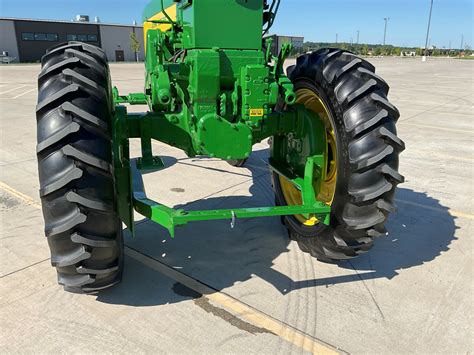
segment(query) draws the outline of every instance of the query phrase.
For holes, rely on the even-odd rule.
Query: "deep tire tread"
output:
[[[72,252],[66,255],[62,255],[61,257],[53,256],[51,260],[51,264],[56,267],[62,267],[71,266],[76,264],[91,257],[91,253],[87,251],[85,247],[78,244],[78,248]]]
[[[111,172],[111,168],[110,164],[105,161],[94,156],[86,153],[76,148],[71,145],[66,145],[62,150],[63,154],[71,158],[84,164],[87,164],[91,166],[109,173]]]
[[[38,143],[37,148],[37,152],[38,154],[57,144],[69,135],[79,132],[81,128],[79,124],[75,122],[71,122],[71,123],[41,142]]]
[[[393,200],[396,186],[405,180],[398,170],[398,156],[405,148],[403,141],[397,137],[395,125],[400,116],[398,109],[387,100],[389,86],[382,78],[375,74],[375,66],[349,52],[338,49],[328,48],[298,57],[296,65],[289,72],[290,79],[294,82],[296,87],[317,87],[325,93],[335,114],[339,117],[338,128],[347,145],[347,153],[342,164],[344,178],[337,186],[330,227],[304,227],[293,217],[283,218],[284,225],[288,228],[291,239],[297,242],[301,250],[308,253],[324,262],[331,262],[350,259],[368,251],[372,248],[374,238],[385,235],[386,231],[383,226],[389,214],[396,210]],[[276,175],[273,175],[273,182],[276,194],[277,204],[286,204]]]
[[[91,210],[94,210],[106,212],[113,212],[114,208],[111,204],[83,196],[73,191],[66,192],[66,200],[72,203],[74,203],[80,206],[85,207]]]
[[[63,176],[57,180],[50,184],[45,186],[40,189],[40,197],[44,197],[47,195],[51,194],[60,190],[69,184],[73,181],[78,179],[83,176],[83,171],[75,167],[69,171]]]
[[[111,108],[110,75],[105,53],[100,49],[78,41],[58,45],[49,50],[42,60],[42,69],[38,79],[39,90],[37,110],[38,134],[37,150],[40,180],[40,193],[45,221],[45,231],[51,251],[51,264],[57,268],[59,282],[67,291],[85,293],[96,292],[117,284],[121,278],[123,259],[122,227],[116,211],[111,148]]]

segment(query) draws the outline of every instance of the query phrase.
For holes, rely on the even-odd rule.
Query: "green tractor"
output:
[[[124,246],[122,236],[123,223],[134,235],[134,210],[164,227],[174,236],[176,227],[195,221],[264,217],[279,217],[301,249],[324,262],[349,259],[370,250],[376,237],[386,234],[384,224],[390,212],[394,211],[395,187],[405,179],[398,173],[399,155],[405,145],[397,136],[395,125],[400,113],[387,99],[389,85],[375,73],[373,65],[345,50],[328,48],[299,56],[295,65],[284,71],[284,64],[293,49],[290,44],[282,45],[277,56],[272,54],[272,40],[264,38],[274,21],[280,4],[278,0],[153,0],[144,11],[144,27],[146,58],[146,74],[144,92],[122,95],[112,86],[106,55],[101,49],[85,43],[69,42],[51,48],[42,59],[37,110],[37,126],[40,193],[52,264],[57,270],[59,283],[68,291],[94,293],[118,283],[122,276]],[[267,139],[270,145],[268,162],[275,194],[275,205],[258,208],[194,211],[174,209],[147,198],[141,177],[142,170],[158,170],[164,167],[163,161],[152,153],[152,139],[180,148],[190,157],[206,156],[225,160],[236,166],[243,166],[251,154],[253,145]],[[141,139],[142,157],[130,160],[129,138]],[[127,105],[147,105],[149,109],[143,113],[127,113]]]

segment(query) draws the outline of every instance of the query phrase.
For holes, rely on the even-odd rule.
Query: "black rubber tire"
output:
[[[226,160],[227,163],[232,166],[237,167],[244,167],[247,161],[247,159],[242,159],[238,160]]]
[[[80,293],[93,293],[116,284],[121,280],[123,260],[122,224],[116,212],[111,137],[112,99],[109,69],[105,52],[94,46],[78,42],[69,42],[57,46],[49,50],[42,59],[42,69],[38,77],[37,134],[38,143],[37,150],[42,208],[45,222],[45,230],[51,253],[51,263],[57,269],[58,281],[68,291]]]
[[[374,238],[386,234],[384,225],[389,214],[395,210],[393,202],[396,186],[405,180],[398,172],[399,155],[404,149],[404,143],[397,137],[396,122],[399,117],[399,112],[387,99],[389,88],[386,82],[375,74],[375,69],[373,65],[349,52],[337,49],[323,49],[298,57],[296,66],[289,68],[288,73],[297,90],[303,87],[312,90],[320,96],[330,110],[336,135],[338,173],[335,196],[332,206],[330,226],[318,225],[310,227],[304,225],[293,216],[282,218],[292,239],[296,240],[301,249],[322,261],[329,262],[353,258],[371,249]],[[277,174],[272,176],[277,205],[286,205]]]

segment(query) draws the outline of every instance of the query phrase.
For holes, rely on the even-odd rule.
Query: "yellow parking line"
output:
[[[215,302],[224,306],[224,307],[233,311],[240,317],[262,328],[267,329],[278,336],[304,350],[316,354],[336,354],[340,353],[333,348],[321,342],[307,336],[297,331],[291,327],[280,322],[222,293],[217,292],[217,293],[205,296]]]
[[[469,213],[461,212],[449,209],[449,208],[444,209],[425,205],[416,203],[414,202],[397,199],[396,198],[396,202],[404,204],[406,204],[418,207],[435,211],[440,212],[448,213],[454,217],[457,217],[469,219],[474,219],[474,215]]]
[[[266,314],[224,293],[215,290],[188,276],[133,249],[126,247],[125,254],[152,269],[159,272],[193,290],[214,303],[234,312],[236,316],[254,325],[268,330],[283,339],[306,351],[316,354],[339,354],[340,352],[331,346],[305,334],[290,326],[281,322]]]
[[[35,207],[39,209],[41,209],[41,207],[40,203],[28,196],[20,192],[6,184],[0,181],[0,189],[1,189],[7,192],[23,201],[28,205],[34,206]]]
[[[268,330],[283,339],[306,351],[316,354],[340,354],[338,350],[323,342],[307,335],[288,325],[283,323],[260,311],[251,307],[228,295],[217,291],[178,271],[130,248],[126,246],[125,251],[126,255],[155,270],[179,282],[189,288],[201,294],[208,299],[234,312],[239,317],[257,326]],[[473,214],[447,209],[438,208],[409,201],[396,199],[398,203],[406,204],[422,208],[451,214],[452,216],[474,220]],[[0,188],[23,201],[27,204],[39,209],[42,207],[37,201],[0,181]]]
[[[246,321],[266,330],[304,350],[316,354],[330,355],[342,353],[331,346],[321,341],[303,333],[296,329],[226,294],[219,292],[200,282],[154,259],[126,246],[125,248],[125,254],[150,268],[159,272],[170,278],[199,293],[211,301],[233,312],[240,318]],[[0,181],[0,188],[30,205],[40,210],[41,206],[37,201]]]

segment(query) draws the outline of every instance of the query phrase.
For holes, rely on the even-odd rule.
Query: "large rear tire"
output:
[[[37,154],[39,167],[40,193],[45,224],[45,230],[51,253],[51,264],[57,268],[58,281],[67,291],[85,293],[96,292],[118,283],[121,279],[123,260],[122,224],[117,214],[113,173],[111,137],[112,99],[109,70],[105,53],[99,48],[79,42],[70,42],[53,47],[42,59],[42,69],[38,79],[39,90],[37,110]]]
[[[298,58],[296,66],[289,69],[289,76],[295,86],[295,93],[313,94],[323,107],[327,108],[329,121],[334,132],[337,173],[331,203],[331,226],[325,226],[321,223],[303,223],[298,215],[282,218],[291,238],[296,240],[301,249],[322,261],[328,262],[353,258],[369,250],[373,245],[373,238],[386,234],[384,226],[388,216],[395,208],[393,203],[396,186],[405,180],[398,172],[399,155],[404,149],[404,144],[397,136],[395,124],[399,117],[399,112],[387,99],[389,88],[385,81],[375,74],[375,68],[368,62],[346,51],[335,49],[322,49]],[[291,204],[283,189],[287,189],[278,175],[274,174],[273,179],[277,205]]]

